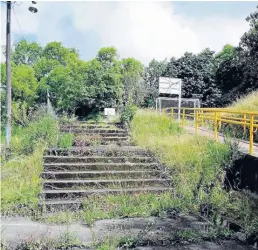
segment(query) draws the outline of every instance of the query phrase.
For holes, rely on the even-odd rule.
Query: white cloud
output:
[[[226,43],[237,45],[240,37],[248,28],[248,24],[244,19],[211,17],[199,19],[189,18],[174,12],[173,6],[173,2],[38,2],[37,6],[39,10],[38,14],[33,14],[28,11],[29,2],[23,2],[21,6],[15,7],[17,17],[24,34],[33,34],[37,36],[37,40],[43,44],[55,40],[61,41],[65,44],[73,44],[79,38],[67,36],[67,30],[61,25],[63,20],[68,17],[72,20],[72,24],[82,36],[86,40],[91,38],[87,37],[87,32],[92,29],[99,37],[101,42],[101,46],[116,46],[121,57],[134,57],[147,63],[153,58],[160,60],[174,56],[177,57],[182,55],[185,51],[198,52],[207,47],[217,51]],[[13,33],[20,33],[20,29],[13,17]],[[82,47],[77,49],[85,51],[82,43]]]

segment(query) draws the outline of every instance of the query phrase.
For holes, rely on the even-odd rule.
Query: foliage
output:
[[[38,143],[42,143],[47,146],[56,146],[58,141],[59,133],[59,126],[57,120],[53,117],[46,114],[42,114],[41,112],[36,112],[25,127],[20,127],[22,126],[16,128],[16,132],[11,139],[11,151],[15,154],[31,154],[37,147]]]
[[[130,122],[133,118],[133,117],[135,114],[137,110],[137,106],[128,104],[128,106],[127,104],[121,114],[120,120],[122,121],[120,122]]]
[[[144,106],[148,107],[152,107],[155,105],[155,101],[158,96],[158,91],[159,77],[164,75],[167,70],[168,64],[165,60],[160,62],[156,61],[158,60],[153,59],[149,64],[149,65],[146,69],[145,67],[144,79],[145,83],[145,87],[147,91],[147,94],[145,98],[145,104]]]
[[[12,85],[13,89],[12,93],[12,97],[14,101],[26,102],[28,105],[32,105],[36,97],[37,82],[36,81],[33,68],[29,66],[25,65],[18,65],[13,68],[12,81]]]
[[[24,39],[22,39],[14,45],[14,51],[12,55],[12,59],[15,64],[18,65],[26,65],[33,66],[40,58],[42,54],[42,48],[38,43],[34,42],[29,43],[29,42]]]
[[[122,60],[121,64],[121,70],[123,85],[124,90],[123,91],[123,104],[126,105],[130,103],[134,103],[134,104],[139,106],[139,105],[143,104],[146,93],[144,82],[142,78],[143,72],[144,69],[142,64],[138,61],[133,58],[127,58]]]

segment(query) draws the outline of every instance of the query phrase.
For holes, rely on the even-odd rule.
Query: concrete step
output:
[[[126,188],[120,188],[108,189],[110,188],[102,189],[91,189],[85,190],[81,189],[75,190],[68,189],[56,190],[45,190],[42,192],[42,196],[45,197],[45,204],[57,203],[56,199],[67,199],[67,200],[79,198],[86,197],[93,195],[97,195],[118,194],[139,193],[145,193],[151,192],[158,193],[170,190],[172,190],[171,188],[162,186],[157,186],[155,187],[148,187]],[[61,200],[57,202],[63,204],[64,204],[66,200]]]
[[[89,190],[85,190],[84,195],[85,198],[80,198],[54,199],[47,199],[40,202],[40,207],[44,207],[48,211],[57,211],[69,209],[72,210],[82,209],[83,207],[83,201],[84,203],[86,197],[92,196],[96,196],[115,195],[113,194],[120,195],[132,194],[143,193],[153,193],[157,195],[161,194],[161,193],[173,191],[172,188],[164,187],[147,187],[145,188],[139,188],[117,189],[105,189]]]
[[[129,137],[127,136],[120,136],[122,137],[116,136],[110,136],[106,137],[98,136],[92,136],[86,137],[88,136],[84,136],[82,137],[78,137],[74,139],[79,141],[83,141],[87,142],[87,141],[91,142],[92,140],[99,141],[106,141],[110,142],[117,141],[125,141],[129,140]]]
[[[44,154],[47,155],[78,156],[149,156],[153,155],[149,152],[143,149],[136,146],[132,146],[104,145],[103,145],[96,146],[84,146],[80,147],[78,146],[74,146],[68,149],[52,148],[45,150]]]
[[[43,182],[43,186],[44,190],[57,190],[65,188],[76,190],[76,189],[109,188],[124,188],[141,187],[158,186],[162,185],[166,186],[171,181],[167,179],[159,179],[153,178],[151,179],[111,179],[91,180],[93,179],[87,180],[77,180],[73,179],[57,180],[44,180]]]
[[[77,131],[72,133],[76,135],[76,136],[80,138],[80,137],[84,136],[85,137],[102,138],[113,137],[120,137],[118,138],[124,137],[128,137],[128,133],[126,132],[118,132],[110,133],[112,132],[103,133],[97,134],[99,133],[89,133],[86,131]]]
[[[94,134],[103,135],[108,135],[112,134],[117,135],[122,134],[126,136],[129,133],[125,130],[119,129],[96,129],[78,128],[72,128],[74,129],[68,128],[63,128],[62,127],[61,132],[69,133],[82,134],[87,134],[89,135]]]
[[[53,171],[43,172],[41,176],[42,178],[49,179],[100,179],[98,178],[105,179],[114,179],[129,178],[133,178],[135,179],[140,178],[144,178],[161,177],[162,175],[160,171],[150,170],[146,170],[144,171],[73,171],[59,172]]]
[[[121,125],[105,124],[92,124],[82,123],[78,123],[80,124],[63,125],[60,126],[61,129],[68,129],[66,128],[71,129],[81,128],[90,129],[124,129],[124,126],[120,124]]]
[[[107,163],[140,163],[152,163],[156,160],[155,159],[151,157],[140,156],[132,157],[117,157],[109,156],[111,157],[99,156],[72,156],[45,156],[43,157],[44,163],[94,163],[98,162]]]
[[[157,169],[159,164],[155,163],[45,163],[44,166],[44,171],[68,171],[72,170],[73,171],[88,171],[92,170],[99,171],[122,170],[146,170]]]

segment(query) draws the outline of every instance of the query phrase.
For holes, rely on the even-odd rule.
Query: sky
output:
[[[208,47],[215,51],[219,51],[226,44],[238,45],[240,38],[249,28],[245,18],[256,9],[257,2],[174,2],[152,2],[148,1],[136,2],[78,2],[74,1],[62,2],[37,2],[38,13],[34,14],[28,11],[31,2],[17,2],[12,8],[12,43],[24,37],[30,41],[35,41],[43,45],[52,41],[61,41],[65,46],[77,48],[82,59],[87,60],[94,58],[100,48],[106,46],[116,46],[120,58],[133,57],[147,64],[154,58],[158,60],[174,57],[180,57],[187,51],[197,53]],[[6,13],[5,4],[1,2],[1,44],[5,45],[5,27]]]

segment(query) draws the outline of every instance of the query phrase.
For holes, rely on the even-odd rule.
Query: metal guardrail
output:
[[[195,127],[195,132],[197,135],[199,126],[204,126],[206,122],[210,122],[213,124],[214,140],[218,141],[218,132],[221,128],[222,124],[231,124],[240,125],[243,129],[243,133],[246,133],[247,127],[249,130],[249,153],[252,154],[254,153],[254,134],[258,129],[258,112],[252,112],[243,110],[237,111],[232,109],[212,108],[183,108],[174,107],[170,108],[166,108],[162,110],[164,114],[168,112],[173,120],[176,114],[180,119],[180,123],[184,128],[186,120],[190,120],[194,121]]]

